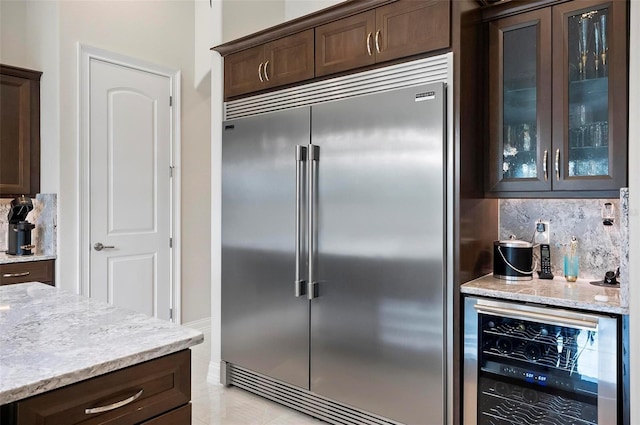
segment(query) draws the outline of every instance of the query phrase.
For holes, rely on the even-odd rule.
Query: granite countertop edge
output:
[[[195,337],[176,342],[176,343],[137,353],[121,358],[108,361],[89,367],[72,371],[45,379],[26,384],[24,386],[5,391],[0,393],[0,405],[11,403],[17,401],[89,379],[111,372],[115,371],[184,350],[203,341],[203,335],[201,334]]]
[[[10,403],[180,351],[205,341],[201,331],[176,324],[75,294],[37,282],[0,286],[0,365],[0,405]]]
[[[0,264],[9,264],[27,262],[42,261],[49,260],[53,260],[57,259],[57,256],[53,254],[49,255],[41,254],[28,255],[18,256],[10,255],[5,252],[0,252]]]
[[[528,285],[535,285],[535,281],[524,281],[527,283],[521,283],[513,284],[493,278],[492,273],[461,285],[460,290],[462,294],[483,296],[493,298],[541,304],[567,308],[584,310],[599,313],[605,313],[625,315],[629,314],[629,309],[618,302],[614,301],[604,302],[579,300],[574,297],[575,292],[571,295],[566,297],[558,296],[548,296],[523,293],[523,286]],[[586,286],[588,283],[581,282],[572,289],[578,292],[583,291],[587,291],[590,295],[599,289],[595,286]],[[564,283],[557,281],[546,281],[559,285],[564,285]],[[495,286],[501,283],[503,284],[500,289],[496,289]],[[616,289],[606,289],[609,291],[620,291]]]

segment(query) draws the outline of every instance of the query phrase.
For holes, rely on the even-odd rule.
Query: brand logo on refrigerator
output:
[[[416,94],[415,97],[415,101],[418,102],[422,101],[435,99],[436,95],[437,94],[433,91],[428,91],[430,92],[425,92]]]

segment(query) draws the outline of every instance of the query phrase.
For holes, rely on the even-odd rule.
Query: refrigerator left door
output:
[[[306,107],[227,121],[223,125],[222,162],[222,360],[305,389],[309,389],[309,302],[305,296],[295,297],[296,261],[299,261],[300,270],[304,272],[306,254],[303,250],[297,259],[295,250],[296,230],[296,202],[304,206],[304,193],[296,194],[296,145],[308,146],[310,138],[310,109]],[[306,229],[300,228],[300,234],[306,234]],[[306,186],[301,181],[300,190]],[[301,247],[307,246],[302,239]]]

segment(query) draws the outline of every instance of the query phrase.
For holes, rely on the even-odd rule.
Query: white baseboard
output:
[[[207,382],[208,384],[217,385],[221,385],[220,380],[220,364],[221,363],[212,361],[209,365],[207,377]]]

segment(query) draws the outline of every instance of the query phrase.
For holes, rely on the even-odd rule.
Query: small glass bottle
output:
[[[571,240],[567,250],[564,255],[564,273],[565,279],[569,282],[574,282],[577,280],[579,272],[579,259],[577,253],[577,238],[572,235]]]

